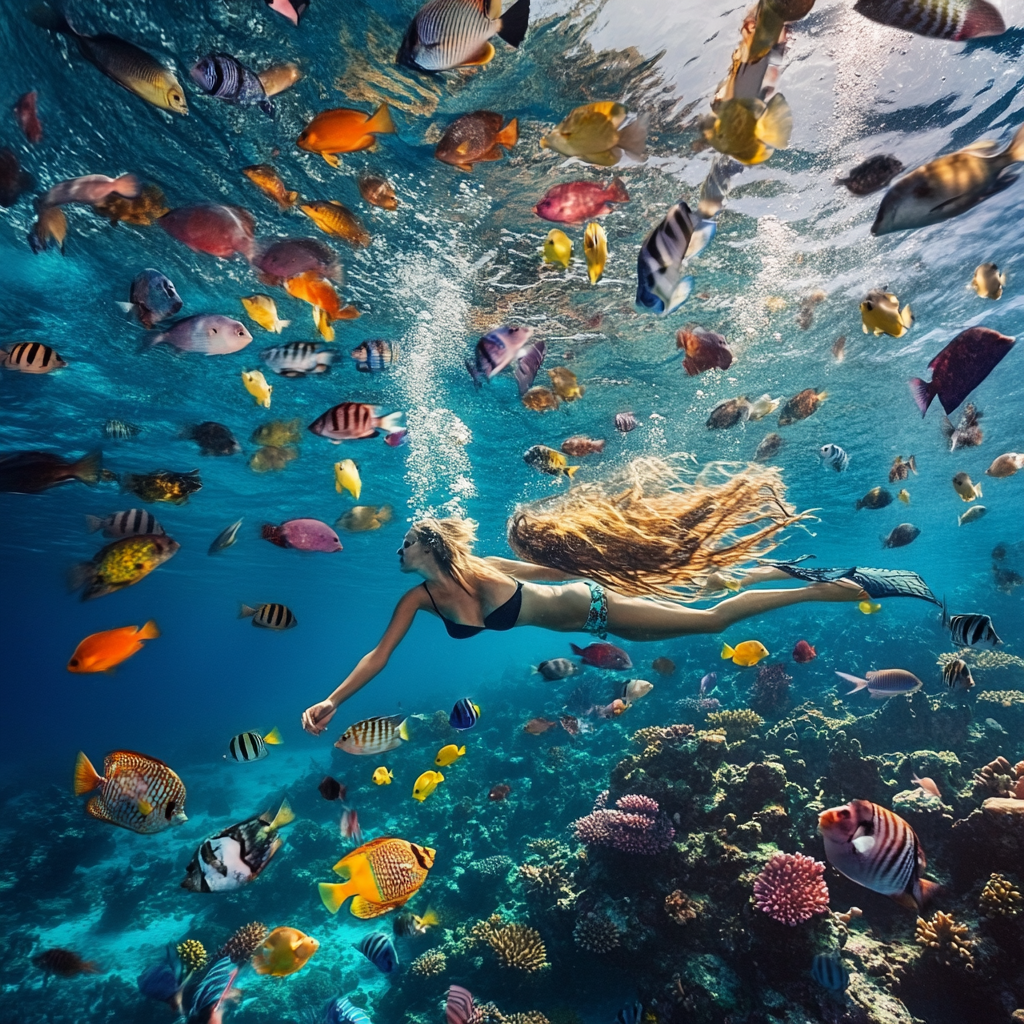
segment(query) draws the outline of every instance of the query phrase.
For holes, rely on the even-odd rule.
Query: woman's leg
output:
[[[668,639],[680,636],[719,633],[737,622],[775,609],[811,601],[834,602],[862,601],[866,596],[863,590],[852,582],[843,580],[835,583],[816,583],[784,589],[750,590],[727,599],[708,609],[694,609],[667,601],[627,597],[608,591],[608,631],[624,640],[645,641]]]

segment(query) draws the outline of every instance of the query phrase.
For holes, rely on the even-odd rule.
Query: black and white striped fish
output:
[[[692,212],[685,202],[680,202],[669,209],[664,218],[650,232],[643,243],[638,258],[636,303],[647,311],[664,315],[672,313],[684,303],[691,293],[694,283],[692,276],[681,277],[684,261],[698,255],[713,239],[716,229],[714,222],[704,221]]]
[[[837,472],[843,472],[848,468],[849,462],[849,455],[843,448],[830,442],[819,449],[819,455],[823,462]]]
[[[944,682],[950,689],[959,688],[966,690],[975,687],[975,682],[968,666],[961,658],[949,662],[943,667],[942,676]]]
[[[994,645],[1002,643],[995,631],[990,616],[979,613],[961,614],[952,616],[948,616],[945,604],[943,602],[942,621],[943,626],[949,629],[952,639],[960,646],[973,646],[984,640],[988,641]]]
[[[250,731],[241,733],[231,738],[229,742],[229,756],[239,762],[249,762],[265,758],[269,755],[268,745],[278,745],[283,742],[279,731],[276,727],[263,737],[257,732]]]
[[[66,367],[67,363],[54,349],[40,342],[20,342],[7,349],[0,349],[0,364],[9,370],[35,374],[42,374]]]
[[[877,23],[911,32],[924,37],[958,41],[984,36],[997,36],[1006,32],[1006,26],[998,7],[984,0],[859,0],[853,7],[861,15]]]
[[[383,973],[392,973],[398,965],[398,959],[394,944],[390,936],[385,933],[377,931],[366,936],[355,946],[361,953]]]
[[[252,624],[259,627],[276,630],[283,630],[291,628],[297,625],[297,619],[290,609],[282,604],[272,603],[265,603],[254,607],[242,604],[238,618],[252,617]]]
[[[112,439],[125,440],[133,438],[139,434],[141,428],[134,424],[118,420],[108,420],[105,424],[103,430],[105,436]]]
[[[136,507],[101,517],[86,515],[86,521],[89,532],[95,532],[102,529],[105,536],[113,538],[122,538],[143,535],[165,535],[165,530],[150,512]]]
[[[812,961],[811,975],[814,980],[825,988],[835,992],[842,992],[849,986],[850,978],[849,972],[843,963],[841,956],[817,954]]]
[[[231,104],[242,106],[257,106],[269,116],[274,116],[274,105],[267,95],[260,78],[229,53],[215,52],[199,60],[189,73],[196,85],[206,93]]]
[[[261,358],[272,371],[282,376],[293,378],[328,372],[335,359],[335,352],[318,343],[307,341],[297,341],[267,348],[261,352]]]

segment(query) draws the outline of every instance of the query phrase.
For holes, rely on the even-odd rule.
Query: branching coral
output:
[[[647,797],[631,794],[618,798],[615,811],[596,806],[591,814],[575,821],[572,826],[577,839],[588,845],[606,846],[626,853],[648,855],[660,853],[669,847],[675,835],[675,831],[665,815],[661,814],[657,802]]]
[[[503,1016],[503,1024],[549,1024],[548,1018],[544,1014],[539,1011],[528,1011]]]
[[[501,966],[529,972],[535,972],[547,967],[546,948],[540,935],[535,929],[516,923],[505,924],[499,915],[492,915],[488,920],[478,922],[471,930],[471,935],[475,940],[484,942],[492,948]]]
[[[786,673],[784,666],[780,664],[766,665],[762,664],[758,669],[757,675],[751,689],[749,703],[754,711],[771,716],[780,715],[790,707],[789,691],[792,677]]]
[[[252,922],[241,927],[234,932],[212,958],[215,961],[226,956],[230,958],[233,963],[241,965],[248,962],[256,950],[261,946],[268,934],[268,930],[265,925],[259,922]]]
[[[749,709],[728,710],[712,713],[707,716],[707,723],[713,731],[724,730],[729,741],[742,740],[751,735],[764,724],[764,719],[755,712]]]
[[[773,919],[781,923],[794,926],[828,910],[829,892],[823,877],[825,865],[801,854],[779,853],[772,858],[757,877],[754,883],[754,894],[757,907]]]
[[[676,924],[683,925],[695,919],[703,909],[703,905],[692,899],[680,890],[676,890],[665,897],[664,905],[666,913]]]
[[[974,787],[976,792],[999,797],[1015,797],[1024,800],[1024,760],[1013,767],[1004,757],[1000,756],[977,771],[974,776]]]
[[[695,735],[697,740],[702,743],[717,745],[726,743],[727,739],[727,735],[725,729],[713,729],[709,730],[699,730]]]
[[[444,953],[438,949],[432,949],[425,952],[413,960],[410,966],[411,971],[418,975],[426,977],[434,976],[444,973],[447,968],[447,959]]]
[[[990,703],[995,704],[1002,708],[1008,708],[1024,706],[1024,692],[1016,690],[993,690],[980,693],[977,698],[978,702]]]
[[[187,939],[177,945],[176,950],[179,958],[188,971],[201,971],[208,962],[208,956],[204,946],[199,940]]]
[[[604,953],[616,948],[620,945],[621,933],[617,925],[610,919],[602,915],[591,912],[581,916],[577,921],[573,931],[573,937],[576,945],[591,952]]]
[[[504,877],[515,866],[514,861],[506,855],[495,855],[469,863],[469,868],[482,876],[490,878]]]
[[[974,966],[972,951],[973,941],[967,938],[970,929],[965,925],[958,925],[952,916],[939,911],[929,920],[918,918],[916,926],[916,943],[934,950],[938,959],[946,965],[958,964],[968,971],[973,970]]]
[[[645,748],[652,747],[659,749],[664,745],[678,745],[694,734],[694,726],[687,724],[674,724],[665,727],[655,726],[646,727],[636,731],[630,738],[634,742]]]
[[[1005,917],[1015,917],[1022,911],[1022,896],[1013,882],[998,873],[992,873],[981,892],[979,902],[979,911],[988,918]]]
[[[565,872],[565,865],[560,862],[542,862],[535,864],[528,863],[518,866],[518,876],[528,890],[541,891],[549,893],[556,893],[568,889],[572,877]]]

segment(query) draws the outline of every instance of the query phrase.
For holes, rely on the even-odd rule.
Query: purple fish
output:
[[[717,673],[712,671],[707,674],[701,679],[700,686],[700,695],[703,697],[717,688]]]
[[[162,343],[167,343],[183,351],[198,352],[211,356],[236,352],[247,346],[253,339],[246,327],[238,321],[222,315],[196,315],[180,321],[168,330],[153,337],[145,347],[150,348]]]
[[[502,370],[509,366],[533,334],[533,328],[522,326],[502,326],[491,331],[478,341],[473,358],[464,363],[475,383],[479,384],[482,379],[490,380]]]
[[[272,285],[281,285],[285,280],[312,271],[318,275],[342,283],[341,266],[335,253],[329,247],[315,239],[305,238],[292,238],[259,243],[251,263],[260,271],[261,280]]]
[[[324,552],[331,553],[344,550],[337,535],[331,527],[319,520],[308,518],[287,520],[279,526],[264,523],[261,536],[278,546],[306,551]]]
[[[604,642],[595,642],[582,649],[574,644],[570,644],[573,653],[580,657],[585,664],[599,668],[619,670],[627,670],[632,668],[633,664],[628,654],[623,650],[612,644]]]
[[[524,396],[533,383],[545,356],[546,348],[545,344],[542,340],[526,346],[522,349],[513,369],[513,373],[518,385],[520,397]]]
[[[1015,339],[985,327],[974,327],[966,330],[953,339],[928,365],[933,374],[930,383],[914,377],[910,382],[910,388],[923,418],[933,398],[937,396],[946,413],[951,413],[964,401],[969,393],[981,384],[1013,347]]]

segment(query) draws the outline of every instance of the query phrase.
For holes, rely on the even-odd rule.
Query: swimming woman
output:
[[[761,582],[792,579],[793,573],[763,565],[743,574],[740,569],[773,549],[779,531],[806,518],[784,502],[784,488],[777,469],[755,466],[741,468],[713,466],[691,482],[684,482],[672,462],[639,458],[609,482],[581,484],[560,495],[520,507],[509,522],[508,535],[512,550],[530,561],[473,555],[476,525],[471,519],[421,519],[409,529],[398,552],[401,572],[422,576],[423,582],[403,594],[381,639],[327,698],[305,710],[302,727],[314,735],[322,733],[340,705],[381,672],[420,610],[439,617],[450,637],[465,640],[486,630],[503,631],[526,624],[561,632],[584,632],[634,641],[665,640],[686,635],[718,633],[737,622],[768,611],[808,601],[851,602],[868,596],[859,584],[843,579],[779,589],[748,590],[703,610],[687,607],[679,601]]]

